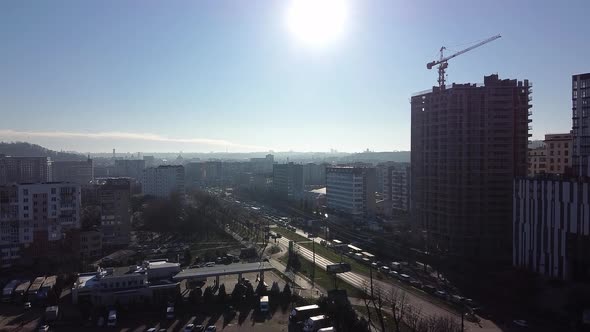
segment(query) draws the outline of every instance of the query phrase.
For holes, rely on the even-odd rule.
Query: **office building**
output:
[[[354,216],[373,215],[376,210],[376,202],[375,198],[376,186],[376,168],[366,167],[336,166],[338,167],[326,167],[326,200],[328,209],[342,213]]]
[[[25,256],[32,257],[42,257],[50,254],[52,249],[59,246],[64,238],[66,233],[80,228],[80,206],[81,202],[80,185],[69,183],[48,182],[48,183],[23,184],[0,186],[0,251],[2,251],[1,266],[9,267]],[[23,249],[27,249],[26,254]]]
[[[141,180],[146,161],[144,160],[124,160],[118,159],[120,160],[115,160],[115,164],[114,171],[116,177],[128,177],[133,179],[137,181]]]
[[[295,164],[291,162],[286,164],[274,164],[273,169],[273,191],[277,196],[278,198],[285,199],[299,199],[302,197],[304,188],[303,165],[299,164]]]
[[[562,174],[569,173],[572,165],[572,161],[571,157],[573,146],[572,134],[568,133],[562,134],[545,134],[545,140],[546,158],[547,162],[546,167],[546,173],[553,174]]]
[[[517,267],[527,269],[551,278],[566,280],[583,281],[590,281],[590,218],[588,212],[590,208],[590,185],[587,180],[582,181],[577,179],[564,180],[547,177],[540,177],[532,179],[518,179],[514,180],[513,251],[513,265]]]
[[[433,87],[431,91],[418,93],[411,98],[411,151],[412,217],[416,225],[426,232],[427,251],[436,250],[442,252],[458,263],[477,262],[509,263],[511,259],[512,233],[512,189],[514,177],[526,176],[529,121],[531,102],[531,85],[527,80],[521,81],[505,79],[500,80],[496,74],[484,77],[484,84],[454,84],[450,87]]]
[[[547,162],[546,147],[544,146],[528,149],[527,155],[528,161],[528,175],[533,176],[546,173],[547,169]]]
[[[586,177],[590,176],[590,87],[590,73],[572,75],[572,124],[573,144],[572,163],[573,171],[577,176]]]
[[[89,185],[94,179],[94,168],[92,158],[85,161],[53,161],[52,166],[53,181],[58,182],[70,182],[82,185]]]
[[[169,197],[173,192],[184,196],[185,190],[185,171],[183,166],[177,165],[164,165],[159,167],[145,169],[143,173],[142,186],[142,193],[145,195],[149,195],[162,198]]]
[[[303,165],[304,181],[305,185],[320,186],[325,185],[325,181],[326,177],[325,176],[326,164],[307,163]]]
[[[3,185],[15,183],[31,183],[48,182],[52,181],[51,160],[47,157],[17,157],[0,155],[0,185]]]
[[[100,212],[101,223],[100,228],[102,235],[102,246],[107,247],[116,247],[128,245],[130,240],[131,224],[130,206],[131,188],[130,180],[126,178],[110,178],[101,183],[97,189],[97,195]]]
[[[251,158],[250,161],[251,168],[253,173],[256,174],[271,174],[273,171],[274,157],[272,154],[268,154],[263,158]]]

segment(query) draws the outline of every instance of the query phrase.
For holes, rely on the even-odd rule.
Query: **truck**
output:
[[[45,322],[51,322],[57,320],[59,315],[59,307],[57,306],[50,306],[46,308],[45,313]]]
[[[57,278],[57,276],[53,275],[54,276],[50,276],[45,279],[37,294],[38,299],[42,299],[43,300],[48,298],[51,292],[53,292],[56,284]]]
[[[16,288],[14,292],[14,301],[17,302],[23,302],[26,296],[28,290],[31,284],[31,282],[27,280],[21,282]]]
[[[14,291],[17,286],[20,282],[19,280],[13,280],[8,283],[8,284],[4,286],[2,294],[2,302],[9,302],[11,301],[14,294]]]
[[[108,314],[107,323],[107,327],[116,327],[117,321],[117,314],[116,310],[110,310]]]
[[[314,304],[315,305],[310,305],[297,307],[293,309],[289,317],[289,320],[294,323],[302,322],[308,318],[318,314],[320,309],[319,306]]]
[[[36,299],[37,296],[39,291],[45,280],[44,276],[40,277],[37,277],[32,283],[27,292],[28,301],[32,301]]]
[[[262,296],[260,299],[260,311],[264,313],[268,312],[269,308],[269,297],[267,296]]]
[[[318,316],[314,316],[310,317],[305,321],[303,329],[304,332],[316,332],[327,324],[328,320],[326,316],[324,315],[316,315]]]

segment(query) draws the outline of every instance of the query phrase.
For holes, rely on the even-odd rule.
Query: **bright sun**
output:
[[[292,34],[303,43],[315,47],[321,47],[335,41],[341,37],[345,28],[348,15],[348,4],[346,0],[292,0],[287,12],[287,25]]]

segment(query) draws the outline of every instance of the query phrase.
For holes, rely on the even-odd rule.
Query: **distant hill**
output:
[[[80,154],[68,152],[59,152],[47,149],[41,146],[24,142],[0,142],[0,154],[12,156],[31,157],[49,157],[53,160],[59,161],[64,160],[85,160],[86,156]]]

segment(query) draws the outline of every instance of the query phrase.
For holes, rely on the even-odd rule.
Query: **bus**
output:
[[[310,305],[298,307],[294,308],[291,313],[289,317],[289,320],[294,323],[301,322],[315,315],[319,314],[319,310],[320,310],[319,306],[314,304],[315,305]]]

